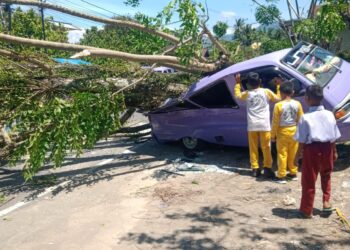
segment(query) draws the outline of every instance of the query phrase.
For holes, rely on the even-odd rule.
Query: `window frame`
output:
[[[198,92],[186,99],[190,102],[202,108],[209,109],[239,109],[240,107],[238,103],[232,94],[232,93],[225,78],[220,78],[222,79],[219,79],[214,82],[209,86],[202,89]],[[191,99],[194,97],[201,94],[210,89],[221,83],[223,83],[225,86],[226,90],[229,94],[230,97],[235,105],[234,107],[207,107],[200,104],[193,100]]]
[[[272,65],[268,65],[260,66],[242,71],[240,74],[243,75],[253,71],[259,73],[259,77],[261,71],[266,68],[275,68],[278,73],[276,74],[280,74],[283,77],[288,80],[296,79],[299,83],[299,86],[300,88],[297,94],[294,88],[295,94],[295,96],[299,96],[299,93],[305,88],[303,83],[300,79],[295,77],[289,73],[278,66],[271,64]],[[245,91],[248,88],[244,88],[246,87],[242,85]]]

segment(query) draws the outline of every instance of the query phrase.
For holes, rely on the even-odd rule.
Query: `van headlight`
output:
[[[335,112],[335,116],[337,120],[339,120],[346,117],[350,112],[350,101],[348,101],[345,105],[340,108]]]

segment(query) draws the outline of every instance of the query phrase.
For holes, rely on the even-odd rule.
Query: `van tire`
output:
[[[183,145],[186,149],[192,150],[196,150],[200,148],[203,144],[203,142],[199,139],[191,137],[185,137],[181,139],[181,141]]]

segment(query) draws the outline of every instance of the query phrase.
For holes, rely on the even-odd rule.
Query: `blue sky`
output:
[[[97,1],[89,0],[46,0],[48,2],[64,6],[68,8],[78,10],[95,15],[106,17],[110,17],[115,14],[122,15],[132,15],[138,12],[141,12],[150,16],[154,16],[164,8],[170,0],[142,0],[140,5],[136,8],[129,7],[124,5],[122,0],[101,0]],[[235,19],[240,18],[246,18],[248,23],[256,23],[254,15],[256,5],[250,0],[207,0],[210,19],[208,23],[210,28],[218,21],[224,21],[228,23],[231,28],[231,32]],[[45,10],[45,14],[48,15],[53,16],[55,20],[72,24],[77,27],[85,29],[93,26],[101,26],[101,24],[91,21],[74,17],[51,10]],[[289,19],[289,17],[286,0],[280,0],[278,4],[277,4],[285,19]],[[298,0],[300,9],[304,9],[305,14],[306,13],[310,4],[311,0]],[[77,31],[70,34],[71,40],[78,39],[82,32],[83,31]],[[106,10],[95,7],[85,2],[88,2],[98,6]],[[258,0],[262,4],[265,0]],[[290,0],[294,4],[295,0]]]

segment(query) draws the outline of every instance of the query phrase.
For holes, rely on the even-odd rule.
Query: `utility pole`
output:
[[[42,40],[46,40],[45,28],[44,15],[44,8],[41,6],[40,10],[41,14],[42,30]],[[41,1],[42,3],[42,0]]]
[[[309,12],[308,14],[308,18],[311,18],[313,16],[317,2],[317,0],[312,0],[310,4]]]
[[[12,15],[11,4],[8,4],[8,2],[5,6],[5,11],[9,12],[8,13],[8,33],[10,33],[12,29]]]
[[[5,28],[6,26],[6,22],[4,14],[4,8],[6,8],[2,5],[0,5],[0,15],[2,27]]]
[[[294,27],[294,22],[291,9],[291,5],[289,1],[287,0],[287,3],[289,14],[292,27],[293,29]]]

